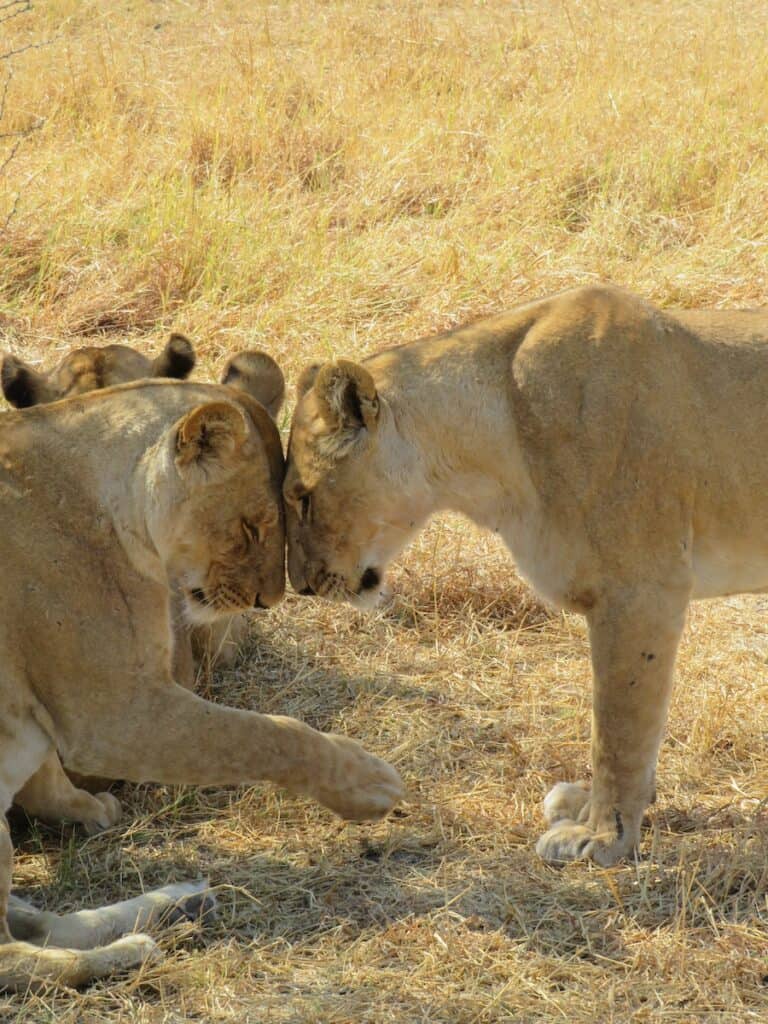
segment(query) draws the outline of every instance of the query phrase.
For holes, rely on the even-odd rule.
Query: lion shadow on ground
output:
[[[279,942],[310,947],[332,931],[350,943],[377,933],[395,936],[419,927],[448,941],[507,943],[548,959],[599,963],[631,961],[633,933],[688,930],[714,935],[711,922],[762,927],[764,899],[768,888],[768,829],[747,822],[753,846],[734,849],[734,832],[717,839],[698,837],[696,847],[662,839],[645,859],[606,871],[581,863],[557,869],[541,863],[530,844],[490,852],[462,846],[454,836],[428,836],[423,823],[401,810],[388,831],[352,825],[333,842],[281,857],[263,852],[256,837],[252,850],[211,829],[197,832],[193,821],[173,834],[174,847],[166,850],[153,825],[133,826],[129,821],[125,835],[106,834],[86,840],[72,830],[27,826],[15,835],[18,854],[43,854],[49,859],[48,881],[22,893],[39,906],[60,911],[114,901],[171,882],[207,876],[218,895],[218,922],[192,940],[197,947],[229,940],[244,947]]]
[[[349,832],[329,851],[306,849],[301,863],[243,849],[197,828],[209,806],[189,788],[124,786],[117,791],[129,814],[122,830],[87,839],[74,829],[43,827],[16,813],[12,820],[17,855],[44,855],[50,862],[50,881],[32,890],[33,903],[58,911],[126,898],[151,887],[206,875],[219,892],[219,922],[200,940],[204,943],[235,939],[247,943],[289,942],[310,944],[335,928],[351,941],[367,932],[385,930],[414,921],[469,933],[485,933],[550,958],[621,961],[627,957],[624,939],[626,924],[647,929],[674,928],[683,917],[686,927],[710,927],[712,915],[738,923],[763,924],[759,908],[768,890],[768,817],[761,806],[753,815],[730,804],[715,810],[657,805],[652,815],[659,844],[644,837],[645,860],[606,872],[581,864],[555,870],[538,861],[531,842],[499,856],[450,840],[424,841],[425,826],[397,810],[403,834],[374,842],[367,831]],[[389,673],[345,673],[335,664],[317,666],[300,638],[291,648],[257,623],[237,664],[211,678],[208,699],[269,713],[292,714],[321,729],[337,728],[339,716],[362,695],[423,699],[425,690]],[[164,854],[164,836],[185,849],[182,857]],[[226,796],[211,798],[212,815],[226,812]],[[145,821],[132,824],[130,811]]]
[[[201,679],[198,688],[200,695],[215,702],[268,714],[295,716],[323,732],[338,727],[338,718],[361,698],[375,695],[384,701],[393,697],[403,700],[422,699],[429,690],[404,676],[387,670],[349,671],[318,656],[301,638],[294,638],[289,647],[257,624],[252,629],[233,667],[218,670],[209,677]]]

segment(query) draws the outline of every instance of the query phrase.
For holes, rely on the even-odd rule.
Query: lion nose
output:
[[[280,582],[268,587],[263,587],[257,594],[254,601],[254,607],[264,609],[270,608],[278,604],[284,595],[285,589],[284,582]]]
[[[361,590],[370,590],[378,587],[381,581],[380,573],[374,567],[368,567],[363,574],[360,583]]]

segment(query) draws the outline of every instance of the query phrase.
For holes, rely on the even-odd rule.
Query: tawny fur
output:
[[[0,946],[0,985],[4,991],[26,991],[56,985],[74,987],[142,966],[159,958],[162,954],[155,941],[143,931],[182,921],[208,923],[215,912],[215,899],[208,890],[207,881],[171,884],[128,900],[94,909],[77,911],[62,916],[37,909],[13,895],[8,898],[6,939]],[[0,836],[0,846],[9,846],[8,838],[6,834]]]
[[[151,377],[185,378],[196,362],[191,342],[182,335],[173,333],[159,356],[152,360],[126,345],[90,346],[73,349],[50,371],[41,373],[13,356],[5,355],[0,366],[0,377],[6,399],[17,407],[28,408],[120,384]],[[107,793],[89,794],[83,787],[104,784],[104,780],[86,780],[75,773],[76,786],[64,773],[57,757],[52,756],[18,793],[16,802],[30,814],[52,823],[71,821],[82,824],[89,833],[111,826],[119,819],[119,804]],[[234,663],[247,628],[247,617],[243,614],[224,616],[207,625],[190,625],[185,621],[181,599],[175,594],[171,605],[171,617],[174,628],[173,670],[175,679],[182,685],[194,688],[200,668],[229,667]],[[223,371],[221,382],[260,401],[274,419],[284,399],[285,385],[283,374],[269,354],[257,350],[247,350],[230,357]]]
[[[24,408],[138,380],[163,377],[185,379],[195,366],[194,350],[189,340],[181,334],[173,333],[160,354],[153,360],[127,345],[85,346],[76,348],[67,353],[56,366],[47,371],[41,371],[10,354],[5,354],[0,361],[0,379],[4,396],[8,402],[17,408]]]
[[[185,379],[195,366],[196,358],[192,344],[185,336],[173,332],[162,352],[153,360],[127,345],[85,346],[72,349],[49,371],[41,371],[7,352],[0,360],[0,379],[4,396],[9,403],[18,408],[26,408],[125,383],[159,377]],[[208,626],[179,632],[175,666],[177,679],[189,686],[194,685],[198,667],[229,667],[234,663],[248,624],[241,615]],[[221,382],[249,394],[261,402],[273,418],[277,416],[285,396],[285,381],[281,370],[268,354],[260,350],[246,350],[232,356],[225,365]]]
[[[585,856],[607,866],[633,851],[639,842],[641,818],[654,790],[654,774],[671,692],[675,656],[690,599],[768,589],[768,455],[764,442],[768,425],[768,312],[662,311],[637,297],[609,286],[574,289],[453,332],[381,352],[359,365],[342,360],[305,372],[293,421],[286,481],[290,576],[295,589],[369,605],[377,599],[387,564],[434,511],[455,509],[502,536],[523,573],[545,599],[587,616],[594,676],[591,790],[555,788],[547,803],[548,830],[536,847],[545,859],[559,862]]]
[[[402,792],[396,771],[346,737],[323,735],[295,720],[222,707],[199,698],[173,680],[172,605],[192,621],[207,622],[258,603],[268,607],[282,597],[284,586],[284,520],[280,495],[284,466],[278,431],[262,406],[248,395],[223,386],[164,382],[127,385],[0,417],[0,608],[0,700],[5,711],[0,728],[0,943],[0,985],[20,985],[19,970],[56,980],[58,952],[17,950],[6,917],[13,858],[3,813],[40,769],[55,781],[61,764],[80,773],[138,781],[217,785],[268,780],[313,797],[347,818],[377,817],[387,812]],[[98,800],[107,816],[115,810]]]

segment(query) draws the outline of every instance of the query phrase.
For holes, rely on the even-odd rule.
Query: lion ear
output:
[[[175,427],[175,440],[176,462],[179,467],[206,466],[226,461],[229,456],[237,452],[248,436],[248,428],[244,412],[234,405],[226,402],[211,402],[197,407],[183,417]]]
[[[52,401],[55,397],[50,391],[45,377],[20,359],[7,353],[2,359],[2,365],[0,369],[0,379],[4,397],[14,407],[20,409]]]
[[[319,363],[313,363],[306,367],[300,375],[296,385],[297,399],[301,399],[308,390],[313,386],[318,373],[323,364]]]
[[[196,359],[192,344],[185,336],[177,333],[172,333],[163,351],[153,362],[153,377],[185,379],[194,368]]]
[[[340,359],[323,365],[317,373],[313,386],[321,414],[331,427],[344,432],[366,429],[371,433],[377,429],[380,404],[373,377],[363,366],[347,360]]]
[[[233,356],[226,364],[221,383],[245,392],[262,404],[274,421],[285,398],[285,378],[280,368],[273,358],[262,350],[247,350]]]

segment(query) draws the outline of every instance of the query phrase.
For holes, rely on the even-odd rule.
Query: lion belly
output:
[[[742,547],[726,546],[694,545],[692,565],[694,578],[692,597],[696,599],[716,598],[739,593],[753,593],[768,590],[768,550],[745,551]]]

